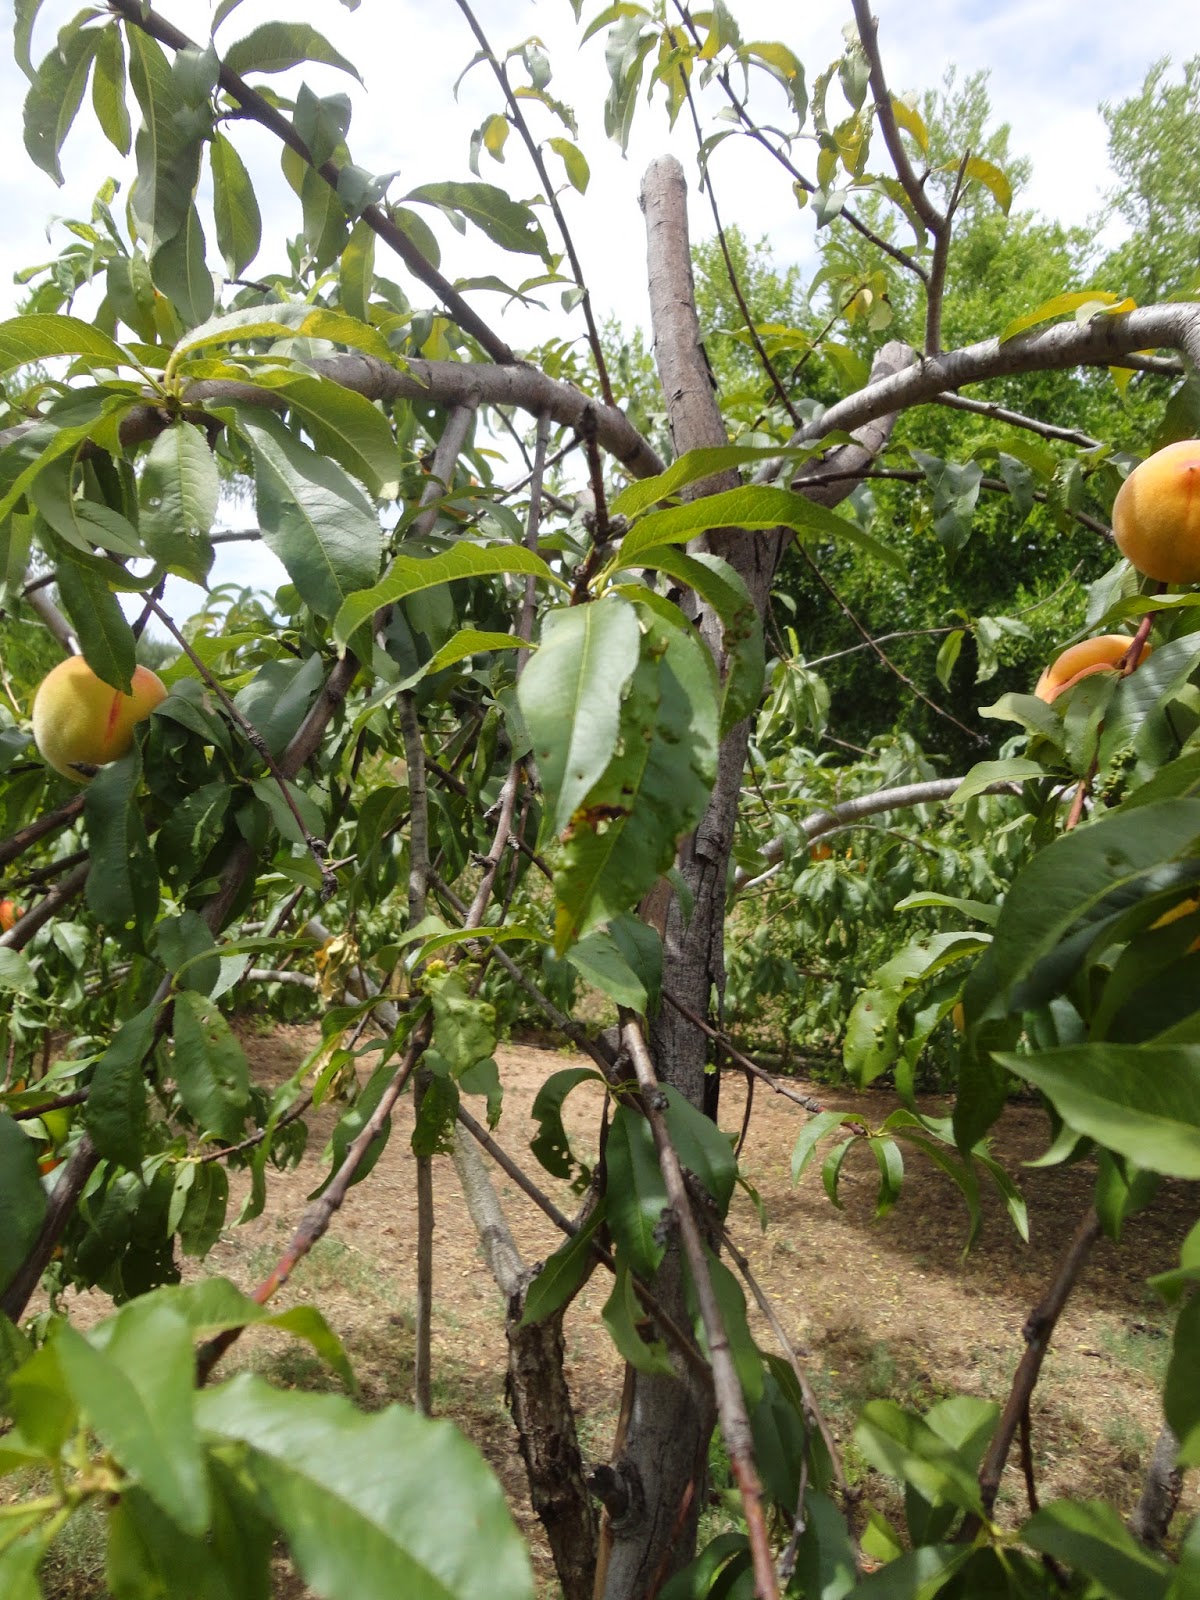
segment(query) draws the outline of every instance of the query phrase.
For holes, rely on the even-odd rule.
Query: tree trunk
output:
[[[632,1372],[626,1428],[613,1472],[622,1489],[620,1515],[607,1517],[603,1600],[641,1600],[691,1558],[706,1493],[705,1468],[715,1412],[711,1393],[685,1377],[669,1378]],[[678,161],[667,156],[652,162],[643,181],[642,204],[647,226],[649,287],[654,347],[676,457],[692,449],[729,443],[700,338],[688,241],[685,179]],[[695,900],[687,920],[674,894],[658,918],[664,942],[664,985],[695,1013],[706,1017],[725,986],[723,935],[727,878],[749,734],[748,720],[730,731],[721,747],[714,793],[698,828],[678,847],[677,866]],[[708,1039],[674,1007],[663,1006],[650,1023],[649,1041],[658,1078],[715,1116],[717,1076],[706,1074]],[[716,530],[699,543],[728,561],[744,580],[761,616],[765,615],[772,580],[785,535]],[[688,1322],[679,1249],[671,1245],[654,1284],[655,1294],[676,1319]],[[891,417],[864,428],[861,445],[842,447],[825,467],[842,473],[872,460],[890,436]],[[721,623],[702,603],[694,610],[699,629],[721,663]],[[900,369],[914,358],[906,345],[888,345],[880,356],[874,376]],[[692,498],[739,485],[739,476],[734,471],[693,486]],[[809,493],[828,504],[846,497],[854,482],[843,480]]]

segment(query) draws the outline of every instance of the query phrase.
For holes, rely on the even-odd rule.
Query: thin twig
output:
[[[1027,1410],[1058,1319],[1101,1232],[1100,1219],[1095,1207],[1090,1207],[1081,1220],[1045,1294],[1032,1311],[1022,1331],[1027,1346],[1015,1372],[1009,1395],[979,1474],[982,1503],[986,1517],[991,1515],[1008,1455],[1023,1415]],[[979,1531],[982,1519],[973,1515],[967,1518],[959,1535],[960,1542],[970,1542]]]
[[[82,814],[86,796],[81,792],[17,830],[11,835],[0,841],[0,866],[6,865],[20,856],[46,835],[75,822]]]
[[[575,283],[582,296],[581,305],[585,318],[588,339],[604,399],[607,405],[615,404],[599,334],[594,321],[590,296],[573,240],[539,146],[533,138],[519,102],[512,89],[505,66],[495,55],[486,36],[466,0],[456,0],[499,84],[507,102],[510,118],[520,134],[543,187],[543,193],[555,219],[567,253]]]
[[[517,358],[507,344],[497,336],[423,254],[380,205],[369,204],[358,215],[403,260],[411,272],[436,294],[452,317],[498,365],[514,364]],[[236,100],[243,114],[269,130],[322,177],[336,196],[342,169],[332,159],[318,163],[288,118],[236,73],[223,64],[219,68],[219,86]],[[109,0],[110,8],[130,26],[136,26],[173,50],[199,49],[189,37],[139,0]]]
[[[639,1022],[626,1018],[620,1032],[631,1059],[654,1140],[670,1206],[676,1220],[693,1283],[712,1368],[716,1405],[732,1469],[741,1496],[759,1600],[778,1600],[779,1591],[762,1502],[762,1488],[755,1463],[752,1432],[727,1333],[714,1290],[703,1243],[687,1190],[682,1170],[662,1112],[666,1103]]]

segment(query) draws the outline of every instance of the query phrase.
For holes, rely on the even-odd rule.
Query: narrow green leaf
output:
[[[229,46],[224,53],[224,64],[230,70],[242,76],[252,72],[271,74],[283,72],[305,61],[332,66],[362,81],[359,71],[315,29],[305,23],[277,21],[265,23]]]
[[[1030,328],[1064,314],[1078,311],[1082,307],[1094,302],[1098,311],[1117,302],[1120,297],[1114,293],[1096,290],[1063,293],[1052,297],[1033,310],[1009,322],[999,335],[1000,343],[1005,342]]]
[[[86,661],[104,682],[126,694],[131,693],[132,675],[136,665],[136,646],[132,631],[114,595],[105,582],[91,569],[64,556],[57,564],[56,575],[61,600],[75,630]]]
[[[1069,1126],[1150,1171],[1185,1179],[1200,1180],[1200,1046],[1088,1044],[1041,1051],[1034,1055],[997,1054],[999,1064],[1040,1088]]]
[[[285,567],[302,598],[322,617],[338,616],[350,594],[363,590],[376,579],[383,546],[382,532],[373,507],[353,480],[335,463],[304,444],[272,414],[259,408],[236,406],[238,425],[254,453],[257,510],[264,540]]]
[[[257,255],[261,244],[261,219],[257,201],[249,174],[233,144],[219,131],[214,133],[210,147],[210,158],[213,182],[213,201],[217,243],[230,278],[240,278]]]
[[[586,158],[574,143],[564,137],[550,137],[546,142],[563,162],[569,182],[581,194],[586,192],[590,178],[590,169]]]
[[[601,1314],[619,1355],[631,1366],[641,1372],[652,1375],[674,1376],[674,1369],[663,1341],[653,1336],[653,1326],[647,1320],[636,1298],[628,1265],[618,1256],[613,1288]]]
[[[545,1320],[567,1302],[584,1282],[593,1260],[592,1241],[606,1215],[606,1201],[602,1198],[581,1228],[547,1259],[528,1288],[520,1325],[525,1326]]]
[[[254,382],[279,394],[286,400],[295,418],[301,422],[317,450],[333,457],[378,498],[394,499],[398,492],[403,463],[387,414],[364,397],[330,379],[288,369],[270,369],[255,373]]]
[[[144,934],[152,923],[158,906],[159,886],[157,871],[136,800],[142,769],[135,749],[131,755],[102,767],[87,788],[85,812],[91,863],[85,892],[89,908],[102,927],[123,932],[138,930]]]
[[[71,316],[36,313],[18,316],[0,323],[0,376],[20,366],[60,356],[85,357],[91,364],[115,368],[129,367],[136,368],[137,364],[126,350],[107,335],[82,320]]]
[[[322,340],[360,350],[390,365],[394,364],[394,354],[384,337],[372,327],[342,313],[304,304],[288,304],[245,308],[218,316],[185,334],[172,353],[172,362],[177,364],[194,351],[214,345],[235,344],[250,340],[299,338],[309,340]]]
[[[35,1144],[10,1116],[0,1112],[0,1292],[5,1288],[24,1259],[37,1234],[45,1213],[46,1197],[40,1180]]]
[[[140,237],[150,257],[185,225],[198,181],[204,142],[212,130],[212,108],[201,84],[188,79],[185,51],[177,54],[175,71],[157,42],[141,28],[128,29],[130,81],[143,115],[135,141],[137,176],[130,192],[129,207]]]
[[[719,527],[741,528],[749,532],[789,527],[798,532],[837,539],[857,547],[901,571],[906,567],[903,558],[851,522],[802,495],[783,488],[759,485],[723,491],[676,507],[648,513],[637,522],[621,543],[622,564],[634,564],[639,555],[655,546],[683,544],[700,533]]]
[[[146,1117],[146,1098],[145,1063],[153,1042],[157,1010],[157,1005],[151,1005],[124,1022],[95,1068],[84,1115],[88,1130],[101,1156],[138,1171],[142,1157]]]
[[[341,304],[346,313],[363,323],[369,322],[369,309],[374,283],[375,233],[366,221],[360,219],[354,226],[340,260],[339,280]]]
[[[91,67],[103,30],[81,27],[78,18],[75,24],[63,29],[54,48],[42,61],[33,80],[24,104],[24,140],[26,150],[33,162],[60,186],[64,181],[59,162],[60,151],[80,106]]]
[[[994,164],[980,157],[972,155],[966,162],[964,170],[966,177],[982,184],[993,196],[1002,212],[1007,215],[1010,210],[1013,196],[1010,182],[1002,170]]]
[[[584,797],[603,774],[616,748],[622,697],[637,664],[640,635],[636,610],[624,601],[613,596],[590,604],[553,611],[544,620],[539,651],[528,664],[518,686],[518,701],[533,740],[541,787],[547,803],[543,827],[545,836],[562,834]]]
[[[962,804],[978,795],[983,793],[995,783],[1010,781],[1019,782],[1029,779],[1045,778],[1046,770],[1039,762],[1015,757],[997,761],[987,761],[978,763],[968,772],[950,798],[950,804]]]
[[[1023,1542],[1094,1580],[1103,1594],[1115,1600],[1164,1600],[1171,1580],[1172,1569],[1165,1560],[1140,1545],[1125,1528],[1115,1510],[1101,1502],[1059,1500],[1041,1507],[1019,1530]]]
[[[146,457],[139,480],[139,529],[149,554],[166,569],[194,582],[203,582],[208,576],[214,554],[208,538],[216,513],[220,487],[219,469],[202,431],[193,424],[181,420],[159,434]]]
[[[645,1118],[628,1106],[618,1105],[614,1112],[606,1148],[608,1217],[614,1239],[636,1272],[649,1276],[656,1270],[666,1245],[658,1229],[668,1202],[651,1130]]]
[[[124,47],[120,25],[115,21],[102,29],[96,51],[92,89],[93,105],[101,129],[120,154],[128,156],[131,144],[131,125],[126,100],[126,68]]]
[[[382,607],[419,592],[464,578],[507,574],[532,575],[545,581],[559,583],[542,557],[520,546],[499,545],[480,546],[460,542],[435,556],[418,558],[404,555],[396,557],[386,576],[373,588],[354,595],[340,608],[334,623],[334,638],[343,647],[363,623]]]
[[[187,990],[176,997],[174,1009],[174,1073],[180,1098],[202,1133],[213,1133],[230,1144],[242,1137],[249,1100],[249,1073],[245,1055],[217,1006],[203,996]]]
[[[541,226],[531,208],[514,200],[503,190],[484,183],[443,182],[424,185],[406,195],[407,201],[444,207],[459,212],[483,231],[492,242],[509,251],[536,255],[548,261],[550,250]]]

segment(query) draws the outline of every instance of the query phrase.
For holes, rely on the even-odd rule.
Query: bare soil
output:
[[[1019,1182],[1029,1202],[1033,1237],[1022,1244],[994,1193],[986,1195],[983,1236],[964,1260],[967,1214],[955,1185],[916,1153],[910,1158],[901,1201],[887,1217],[874,1219],[876,1165],[867,1151],[843,1173],[840,1210],[829,1204],[815,1164],[796,1189],[790,1181],[790,1154],[807,1114],[759,1084],[742,1165],[766,1207],[766,1229],[740,1190],[731,1209],[730,1229],[804,1357],[866,1502],[892,1509],[895,1492],[857,1457],[851,1439],[855,1412],[866,1399],[883,1395],[919,1409],[959,1389],[1002,1401],[1022,1349],[1021,1329],[1091,1199],[1092,1167],[1025,1168],[1048,1145],[1046,1116],[1033,1106],[1011,1105],[999,1126],[993,1150]],[[1127,1513],[1138,1498],[1143,1467],[1160,1425],[1158,1386],[1170,1348],[1170,1318],[1145,1279],[1177,1263],[1179,1244],[1200,1209],[1200,1185],[1167,1184],[1149,1211],[1129,1222],[1121,1248],[1099,1244],[1059,1325],[1033,1404],[1033,1437],[1040,1495],[1104,1497]],[[368,1407],[410,1398],[415,1215],[410,1102],[406,1097],[385,1151],[369,1178],[352,1192],[327,1237],[280,1298],[317,1303],[348,1346]],[[515,1439],[504,1405],[505,1343],[501,1299],[480,1256],[449,1159],[434,1158],[437,1213],[434,1325],[435,1409],[451,1417],[474,1439],[499,1474],[531,1546],[542,1590],[555,1593],[548,1549],[529,1507]],[[249,1289],[272,1267],[323,1172],[321,1150],[340,1108],[326,1108],[315,1116],[307,1155],[293,1172],[269,1172],[267,1210],[251,1224],[227,1227],[205,1266]],[[599,1271],[572,1307],[566,1325],[569,1370],[587,1458],[607,1458],[622,1374],[598,1314],[610,1288]],[[515,1045],[497,1052],[506,1094],[498,1140],[569,1212],[573,1198],[537,1167],[528,1150],[531,1102],[542,1081],[572,1058]],[[242,1030],[256,1077],[269,1085],[290,1076],[318,1039],[312,1027],[279,1027],[261,1035]],[[268,1334],[245,1337],[235,1359],[268,1370],[275,1382],[333,1386],[309,1355]],[[553,1226],[503,1173],[493,1173],[527,1264],[546,1258],[560,1241]],[[580,1153],[594,1152],[602,1091],[589,1082],[568,1098],[565,1121]],[[824,1103],[877,1126],[895,1104],[886,1092],[857,1095],[796,1083]],[[745,1109],[745,1081],[734,1075],[722,1085],[721,1124],[736,1133]],[[1012,1463],[1002,1499],[1014,1516],[1024,1509],[1019,1467]],[[279,1600],[299,1600],[306,1592],[280,1561]],[[1176,1526],[1198,1509],[1192,1484]],[[58,1595],[104,1592],[73,1586],[66,1575]],[[769,1330],[751,1321],[762,1344],[774,1348]]]

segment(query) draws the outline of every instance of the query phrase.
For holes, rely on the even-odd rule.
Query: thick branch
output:
[[[867,817],[890,811],[948,800],[964,780],[960,777],[924,781],[882,790],[847,800],[803,818],[796,826],[808,844],[823,835]],[[763,862],[769,866],[780,862],[794,845],[794,836],[777,835],[766,843],[760,852]],[[766,874],[754,875],[740,867],[734,875],[733,888],[737,893]],[[988,794],[1013,792],[1013,783],[999,781],[980,792]]]
[[[1119,364],[1122,358],[1144,350],[1170,348],[1182,351],[1194,365],[1200,365],[1200,303],[1189,302],[1145,307],[1118,316],[1098,315],[1085,325],[1064,323],[1022,334],[1003,343],[996,337],[951,351],[919,358],[914,366],[867,384],[863,389],[830,407],[821,418],[797,432],[788,443],[795,445],[809,444],[836,430],[854,430],[875,419],[940,399],[944,391],[955,391],[963,385],[1026,372]],[[756,475],[756,481],[772,481],[785,469],[782,461],[766,462]]]

